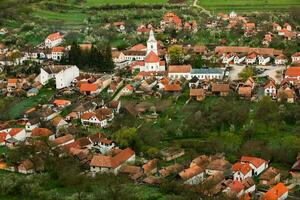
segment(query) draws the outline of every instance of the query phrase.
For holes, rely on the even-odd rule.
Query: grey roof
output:
[[[224,72],[224,70],[219,68],[202,68],[198,69],[193,69],[191,70],[191,74],[223,74]]]

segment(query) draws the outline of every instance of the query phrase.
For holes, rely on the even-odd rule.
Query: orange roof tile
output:
[[[53,104],[55,104],[57,106],[68,105],[72,103],[68,100],[58,99],[57,99],[55,100],[54,100]]]
[[[8,81],[6,81],[10,84],[14,84],[17,83],[18,79],[8,79]]]
[[[83,92],[87,92],[96,91],[97,89],[97,84],[82,83],[80,86],[80,91]]]
[[[167,84],[166,86],[165,84],[164,91],[181,91],[181,86],[178,84]]]
[[[25,129],[19,128],[13,128],[9,131],[9,135],[13,137],[14,136],[18,134],[20,132],[24,130]]]
[[[93,112],[86,112],[81,115],[81,119],[89,120],[91,117],[95,116],[95,113]]]
[[[43,137],[47,137],[53,134],[54,133],[50,130],[46,128],[34,128],[32,131],[32,132],[31,136],[34,137],[38,137],[42,136]]]
[[[261,166],[263,164],[268,162],[260,158],[247,156],[242,156],[241,158],[241,162],[251,163],[252,164],[257,168]]]
[[[60,137],[59,137],[52,141],[57,145],[59,145],[65,143],[74,139],[74,138],[71,134],[67,134],[67,135]]]
[[[0,132],[0,143],[6,142],[5,141],[7,134],[6,132]]]
[[[238,180],[234,180],[229,186],[231,190],[237,193],[238,193],[244,189],[244,185],[240,182]]]
[[[264,194],[262,200],[277,200],[283,195],[287,192],[288,192],[288,188],[282,183],[278,183],[277,185],[272,188]]]
[[[52,40],[50,41],[54,41],[63,37],[62,34],[61,36],[59,32],[55,32],[57,33],[53,33],[49,35],[48,35],[47,39]]]
[[[168,73],[190,73],[191,69],[192,69],[191,65],[170,65],[168,69]]]
[[[244,164],[243,164],[239,162],[237,163],[236,163],[232,166],[232,170],[235,172],[239,171],[243,173],[245,175],[249,173],[252,169],[250,165],[248,163]]]
[[[193,166],[180,172],[179,175],[183,180],[187,180],[203,172],[204,170],[200,167],[196,165]]]
[[[287,69],[285,73],[285,76],[293,77],[297,77],[300,76],[300,67],[291,67],[287,68]]]
[[[145,45],[141,44],[137,44],[135,45],[128,50],[133,51],[141,51],[146,49],[147,47]]]
[[[52,52],[63,52],[64,51],[64,47],[60,46],[56,46],[58,47],[53,47],[52,50]]]
[[[159,58],[157,54],[156,54],[152,51],[146,56],[145,61],[147,63],[154,63],[159,62]]]

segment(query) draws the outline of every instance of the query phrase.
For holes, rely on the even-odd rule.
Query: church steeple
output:
[[[151,28],[149,35],[149,37],[147,43],[147,54],[148,54],[152,51],[156,54],[158,54],[157,47],[157,42],[155,38],[153,30]]]

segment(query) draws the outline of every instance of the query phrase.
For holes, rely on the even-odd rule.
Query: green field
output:
[[[246,0],[198,0],[198,4],[203,7],[212,11],[217,12],[224,12],[233,11],[233,10],[238,12],[255,11],[262,11],[266,12],[271,11],[283,11],[287,10],[291,7],[298,6],[300,6],[300,1],[298,0]]]
[[[97,6],[107,4],[113,4],[117,5],[122,4],[128,4],[132,3],[141,4],[160,4],[167,3],[167,0],[87,0],[85,4],[85,5],[89,7],[93,6]]]

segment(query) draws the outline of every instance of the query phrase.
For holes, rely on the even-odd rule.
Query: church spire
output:
[[[147,43],[147,54],[149,54],[152,50],[157,56],[158,52],[157,49],[158,47],[157,42],[155,38],[153,30],[151,28],[149,35],[149,37]]]

